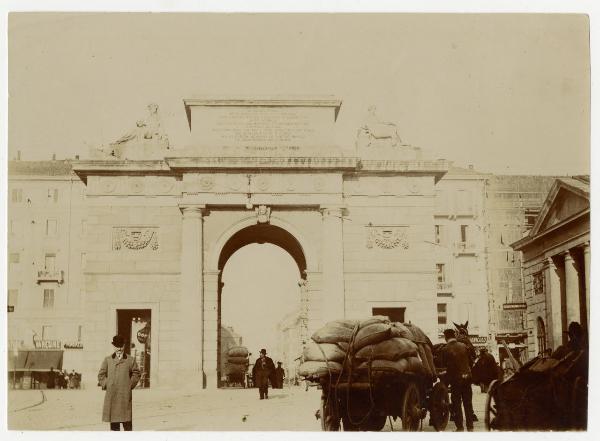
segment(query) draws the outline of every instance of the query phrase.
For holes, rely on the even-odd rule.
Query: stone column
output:
[[[324,320],[329,321],[345,317],[344,280],[343,249],[342,208],[322,208],[323,221],[322,254],[322,274],[323,280],[322,303],[323,307],[322,314]]]
[[[546,301],[548,322],[548,329],[551,334],[548,340],[554,350],[563,343],[563,335],[561,293],[561,286],[559,272],[552,258],[547,258],[546,263],[547,264],[545,273],[546,283]]]
[[[204,271],[204,306],[203,310],[204,334],[203,359],[203,363],[205,378],[205,388],[210,389],[216,389],[218,385],[218,380],[217,373],[219,370],[218,340],[219,332],[219,292],[223,288],[219,286],[220,280],[219,276],[220,271]]]
[[[586,306],[586,322],[589,328],[590,312],[590,290],[591,264],[590,257],[591,259],[590,250],[590,246],[589,242],[586,242],[583,247],[584,263],[585,292]]]
[[[199,387],[203,387],[203,336],[204,332],[203,323],[204,319],[203,310],[203,205],[186,205],[180,207],[183,215],[182,224],[181,278],[181,287],[180,310],[182,336],[181,347],[181,359],[183,364],[182,369],[187,377],[184,384]]]
[[[566,252],[564,255],[565,261],[565,283],[566,295],[567,317],[567,325],[574,321],[581,323],[580,303],[578,271],[577,266],[570,252]]]

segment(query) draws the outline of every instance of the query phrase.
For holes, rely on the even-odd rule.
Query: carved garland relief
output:
[[[408,227],[404,226],[379,226],[369,225],[367,228],[367,242],[366,246],[370,249],[376,246],[383,249],[392,249],[396,248],[405,249],[409,249],[408,235],[407,233]]]
[[[154,251],[159,250],[158,233],[158,228],[154,227],[113,227],[113,250],[120,250],[124,249],[137,250],[142,250],[148,248]]]

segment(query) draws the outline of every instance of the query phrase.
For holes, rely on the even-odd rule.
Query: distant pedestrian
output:
[[[268,389],[269,379],[273,376],[275,369],[272,359],[266,356],[266,349],[260,349],[260,357],[256,361],[252,370],[254,382],[254,384],[258,387],[260,399],[268,399]]]
[[[453,409],[454,421],[456,425],[456,431],[464,431],[462,406],[464,406],[465,413],[466,425],[468,431],[473,431],[473,417],[474,413],[472,403],[472,386],[471,388],[472,375],[470,367],[470,357],[469,350],[466,345],[457,341],[454,329],[445,329],[444,334],[447,343],[441,352],[443,366],[446,366],[446,381],[451,385],[451,402]]]
[[[282,362],[277,362],[277,369],[276,367],[274,376],[276,381],[276,386],[275,384],[274,388],[281,389],[283,388],[283,382],[285,378],[285,373],[283,368],[282,367]]]
[[[53,367],[51,367],[49,372],[46,385],[47,389],[53,389],[55,388],[56,380],[56,372],[55,372]]]
[[[99,386],[106,391],[103,408],[102,421],[110,423],[110,429],[114,431],[119,431],[121,422],[125,431],[132,431],[132,391],[138,383],[140,376],[140,372],[134,358],[124,353],[125,341],[120,335],[113,337],[112,344],[114,348],[114,354],[107,356],[103,361],[98,376]]]
[[[481,348],[479,357],[472,370],[473,378],[473,383],[480,385],[482,392],[486,392],[489,386],[492,381],[498,379],[498,375],[496,361],[492,354],[488,352],[487,348]]]

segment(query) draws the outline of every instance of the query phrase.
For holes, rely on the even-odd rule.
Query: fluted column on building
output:
[[[552,348],[555,349],[563,343],[563,322],[562,317],[561,286],[559,272],[552,258],[548,258],[546,261],[546,288],[547,295],[546,297],[548,324],[551,331],[551,340]]]
[[[341,208],[326,208],[322,209],[323,220],[322,255],[322,266],[323,288],[322,294],[323,304],[322,317],[326,321],[345,317],[344,282],[343,247],[343,233],[342,218],[343,212]]]
[[[590,258],[591,260],[590,246],[589,242],[586,242],[583,247],[584,263],[584,269],[585,289],[586,311],[586,323],[589,328],[590,310],[590,291],[591,263]]]
[[[577,265],[570,252],[566,252],[564,255],[565,263],[565,278],[566,300],[567,320],[567,324],[573,322],[573,321],[581,323],[580,302],[579,285],[579,281]]]
[[[181,354],[185,354],[183,369],[190,375],[186,380],[187,384],[198,385],[203,385],[203,336],[204,332],[203,323],[203,225],[204,205],[187,205],[180,207],[182,214],[181,290],[180,306],[182,326],[182,350]]]

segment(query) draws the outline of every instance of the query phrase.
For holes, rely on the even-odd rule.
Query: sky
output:
[[[335,141],[343,148],[353,148],[357,129],[363,122],[370,104],[376,105],[380,119],[395,123],[403,142],[421,147],[431,157],[445,158],[463,166],[471,164],[483,172],[542,174],[589,174],[590,126],[589,25],[587,16],[574,14],[452,14],[178,14],[156,13],[88,14],[10,13],[8,27],[9,159],[20,150],[22,159],[69,158],[115,140],[135,126],[135,122],[145,116],[147,103],[158,103],[163,125],[174,148],[186,146],[191,141],[182,99],[202,95],[335,95],[343,101],[335,129]]]
[[[300,302],[300,290],[297,283],[300,278],[298,267],[291,255],[278,246],[266,243],[264,244],[252,244],[241,248],[231,256],[224,267],[222,281],[224,285],[222,293],[221,318],[223,326],[231,326],[243,339],[242,343],[253,354],[252,358],[257,358],[260,349],[265,348],[275,362],[283,356],[277,350],[278,338],[276,326],[287,314],[299,310]]]

